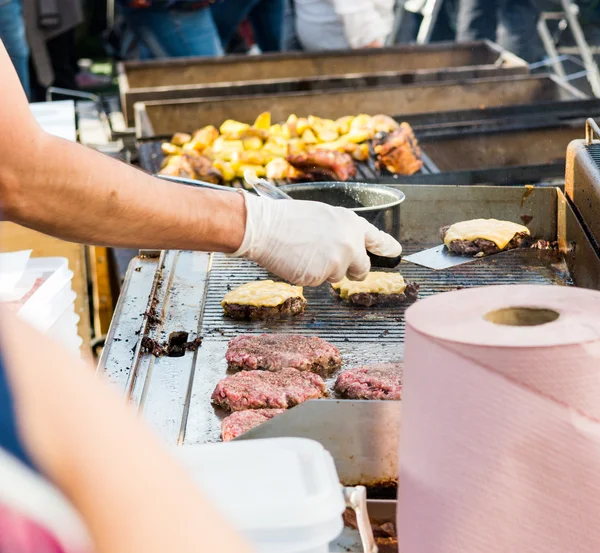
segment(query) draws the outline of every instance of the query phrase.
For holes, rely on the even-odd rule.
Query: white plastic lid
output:
[[[332,457],[318,442],[300,438],[275,438],[269,439],[178,447],[176,451],[177,456],[190,471],[202,490],[230,522],[243,531],[289,529],[317,525],[341,515],[346,508],[341,487]]]

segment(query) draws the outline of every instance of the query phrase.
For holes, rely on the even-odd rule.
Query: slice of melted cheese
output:
[[[331,285],[335,290],[339,290],[341,298],[346,299],[351,296],[362,293],[381,294],[391,295],[392,294],[402,294],[406,288],[406,284],[403,278],[399,273],[387,272],[370,272],[364,281],[351,281],[345,277],[342,281]]]
[[[271,280],[264,280],[247,283],[226,294],[222,301],[222,305],[229,304],[233,304],[248,305],[258,307],[276,307],[282,304],[287,300],[293,298],[303,298],[303,288],[282,282],[275,282]]]
[[[453,241],[458,240],[472,241],[476,239],[484,239],[493,242],[500,250],[504,249],[517,233],[526,233],[528,236],[530,233],[527,227],[508,221],[504,221],[493,219],[474,219],[453,224],[447,231],[444,241],[447,246]]]

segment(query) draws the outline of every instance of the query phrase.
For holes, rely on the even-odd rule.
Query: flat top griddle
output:
[[[224,317],[220,303],[227,291],[249,281],[269,277],[265,271],[252,263],[215,254],[172,251],[162,253],[160,258],[140,256],[130,266],[99,367],[118,388],[136,404],[145,417],[169,443],[201,443],[219,440],[221,415],[210,403],[210,397],[217,382],[227,374],[225,353],[229,339],[242,333],[291,332],[322,337],[340,348],[346,366],[399,360],[403,359],[404,329],[404,307],[394,307],[360,310],[337,300],[331,293],[328,285],[304,289],[308,304],[305,314],[279,322],[239,322]],[[600,269],[600,256],[586,237],[576,213],[559,190],[546,188],[463,187],[413,186],[402,186],[407,198],[402,217],[402,242],[406,253],[415,252],[439,243],[439,228],[448,222],[489,216],[516,221],[527,215],[533,237],[551,241],[558,240],[565,257],[553,251],[526,249],[502,253],[439,272],[403,262],[399,268],[407,281],[416,281],[420,286],[419,298],[464,287],[526,283],[530,284],[595,286]],[[164,345],[175,332],[187,332],[190,340],[200,335],[203,339],[201,347],[180,357],[155,356],[141,352],[141,341],[145,336]]]
[[[139,163],[141,168],[150,173],[155,174],[159,172],[161,168],[161,163],[165,156],[162,152],[161,145],[166,139],[154,139],[141,141],[138,145]],[[355,165],[357,169],[356,176],[349,180],[357,182],[372,182],[380,178],[384,175],[395,182],[407,182],[411,180],[410,176],[406,177],[390,173],[385,170],[381,171],[375,168],[375,159],[371,158],[364,162],[355,161]],[[438,169],[429,157],[422,151],[423,168],[415,175],[427,175],[437,173]],[[233,182],[238,186],[241,186],[238,180]]]
[[[137,298],[126,289],[109,344],[101,362],[109,378],[126,390],[131,383],[131,396],[150,420],[155,423],[168,441],[193,444],[219,441],[221,420],[227,413],[210,405],[210,397],[217,382],[227,374],[225,354],[229,339],[243,333],[284,332],[318,336],[331,342],[341,350],[346,368],[354,365],[403,360],[405,307],[357,309],[335,298],[328,285],[304,289],[308,305],[304,315],[281,321],[235,321],[224,316],[220,302],[228,290],[249,281],[270,277],[265,271],[252,263],[223,256],[188,252],[168,252],[154,303],[156,320],[150,324],[148,336],[164,344],[172,332],[187,331],[192,338],[199,334],[204,339],[198,351],[177,358],[143,355],[132,380],[132,369],[141,316],[147,307],[148,295],[157,261],[137,258],[129,273],[129,286],[137,287]],[[399,269],[406,280],[420,283],[420,298],[464,287],[524,283],[568,285],[573,284],[566,264],[556,252],[527,249],[503,253],[439,273],[403,261]],[[435,244],[405,243],[406,254]],[[334,377],[327,381],[331,390]]]
[[[228,291],[246,282],[269,277],[265,271],[251,263],[215,255],[212,262],[201,330],[203,344],[197,354],[201,367],[191,403],[199,408],[190,411],[186,441],[193,443],[218,441],[220,437],[220,420],[228,413],[210,406],[210,396],[217,382],[226,375],[225,353],[229,339],[244,333],[253,334],[283,332],[318,336],[336,345],[342,353],[345,368],[371,363],[399,361],[403,359],[405,326],[404,321],[405,306],[358,309],[338,300],[332,295],[329,285],[304,289],[308,307],[303,315],[280,321],[237,321],[224,317],[220,301]],[[503,253],[446,271],[434,271],[407,263],[401,263],[400,270],[406,280],[420,283],[420,298],[465,287],[499,284],[548,284],[571,285],[572,281],[565,263],[556,252],[527,249]],[[408,244],[405,251],[409,253],[436,244]],[[331,395],[335,376],[327,380]]]

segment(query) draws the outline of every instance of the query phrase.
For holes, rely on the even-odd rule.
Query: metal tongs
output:
[[[253,188],[259,196],[270,199],[279,199],[292,200],[293,198],[265,179],[257,177],[253,171],[246,169],[244,172],[244,178],[247,184]]]
[[[367,509],[367,495],[365,486],[357,486],[353,487],[343,487],[343,492],[347,507],[353,509],[356,515],[357,525],[364,553],[378,553],[378,549],[375,540]]]

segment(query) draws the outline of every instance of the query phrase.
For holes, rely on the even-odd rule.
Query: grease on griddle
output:
[[[521,207],[523,207],[527,199],[533,192],[535,188],[533,185],[525,185],[526,190],[525,191],[522,197],[521,202]]]
[[[153,306],[143,314],[148,318],[148,322],[153,325],[157,325],[161,323],[162,319],[158,316],[156,312],[156,308]]]
[[[558,241],[549,241],[541,239],[531,244],[530,248],[535,249],[546,251],[557,251],[559,248]]]
[[[526,226],[532,221],[533,217],[533,216],[524,214],[520,216],[520,218],[525,226]]]
[[[165,354],[165,350],[163,346],[162,346],[156,341],[150,337],[144,336],[141,342],[141,349],[142,353],[150,353],[156,357],[159,357]]]
[[[184,355],[186,351],[194,352],[199,348],[202,343],[202,337],[199,336],[190,341],[186,341],[188,336],[188,332],[175,332],[170,335],[169,339],[165,344],[146,336],[142,338],[141,347],[142,353],[150,353],[156,357],[166,356],[173,357],[180,357]]]

